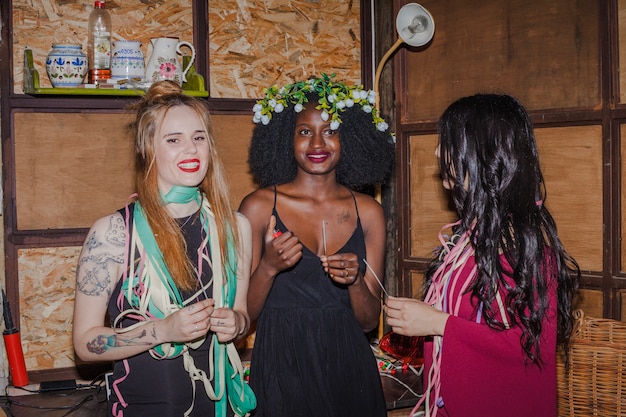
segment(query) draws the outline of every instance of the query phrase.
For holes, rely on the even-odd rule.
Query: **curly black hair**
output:
[[[341,156],[336,172],[337,182],[351,189],[358,189],[384,182],[391,171],[395,155],[395,148],[392,135],[388,132],[379,131],[373,123],[371,114],[364,112],[359,105],[345,109],[340,113],[342,122],[338,129],[341,147]],[[293,145],[297,114],[292,104],[279,113],[275,113],[269,125],[257,124],[253,132],[249,148],[248,164],[254,179],[261,188],[290,182],[295,178],[297,171]],[[307,101],[304,106],[315,106],[319,97],[316,93],[307,93]]]

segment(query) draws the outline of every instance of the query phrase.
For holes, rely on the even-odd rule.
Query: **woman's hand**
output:
[[[407,336],[418,336],[443,335],[449,314],[443,312],[419,300],[407,298],[388,297],[385,304],[384,308],[387,318],[387,323],[395,333]]]
[[[163,320],[160,328],[165,333],[161,335],[156,336],[164,342],[186,342],[198,339],[206,334],[210,328],[210,320],[214,310],[214,299],[205,299],[176,311],[168,316]],[[155,331],[159,331],[158,327]]]
[[[319,256],[325,271],[330,277],[334,281],[340,284],[351,285],[355,283],[359,274],[359,260],[356,254],[352,253],[339,253],[327,256],[325,255]]]
[[[217,336],[219,341],[223,343],[228,342],[234,339],[245,332],[247,327],[247,320],[244,314],[228,308],[219,308],[214,310],[210,320],[210,328]]]
[[[280,272],[295,265],[300,260],[302,256],[303,245],[295,235],[290,231],[275,231],[276,221],[275,216],[271,216],[269,223],[265,232],[264,241],[264,250],[261,261],[262,268],[269,272],[273,277]]]

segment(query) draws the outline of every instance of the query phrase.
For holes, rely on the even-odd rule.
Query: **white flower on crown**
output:
[[[376,93],[371,90],[364,90],[362,86],[358,85],[349,86],[342,82],[334,82],[335,74],[330,75],[322,74],[320,78],[311,79],[286,85],[280,88],[274,86],[263,90],[265,97],[257,101],[253,108],[254,115],[253,119],[254,123],[261,123],[266,126],[271,122],[273,113],[282,113],[289,105],[294,105],[294,111],[299,114],[304,108],[304,103],[308,102],[307,95],[314,91],[319,96],[318,103],[315,108],[321,111],[321,116],[324,121],[330,121],[331,129],[337,130],[341,123],[341,113],[347,108],[351,108],[358,104],[364,112],[372,115],[372,121],[378,131],[386,132],[389,126],[379,115],[377,110],[374,106],[376,99]]]

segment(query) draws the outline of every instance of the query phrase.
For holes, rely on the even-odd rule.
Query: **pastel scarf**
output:
[[[176,286],[167,268],[161,251],[157,244],[140,202],[136,202],[134,206],[132,230],[126,240],[126,263],[128,270],[124,272],[122,290],[117,302],[121,312],[115,320],[114,325],[116,331],[122,333],[141,325],[146,321],[163,319],[188,304],[212,285],[215,308],[225,307],[232,308],[236,292],[237,256],[232,237],[228,244],[228,265],[223,267],[215,218],[207,199],[200,193],[197,187],[185,187],[175,186],[167,194],[162,197],[164,204],[197,201],[200,207],[200,217],[205,237],[198,250],[198,280],[202,274],[203,260],[210,265],[213,273],[211,280],[199,288],[197,292],[185,300]],[[216,335],[212,333],[209,351],[209,374],[196,367],[193,359],[189,353],[189,349],[196,349],[205,341],[206,336],[193,342],[181,343],[175,342],[161,344],[150,350],[150,355],[157,360],[166,360],[182,355],[184,366],[190,377],[193,389],[193,399],[196,394],[196,381],[201,381],[208,397],[216,402],[216,417],[226,416],[226,408],[230,397],[236,393],[227,392],[227,378],[241,384],[245,384],[243,368],[237,351],[232,342],[220,344]],[[119,323],[124,317],[136,319],[138,323],[125,328],[118,328]],[[187,416],[193,411],[194,399],[184,415]],[[120,392],[116,391],[122,407],[126,406]],[[129,230],[129,209],[127,205],[127,230]],[[125,301],[130,305],[130,309],[122,310]],[[127,360],[123,360],[128,374],[130,371]],[[117,383],[123,381],[124,377],[114,382],[114,390]],[[243,396],[245,386],[240,389]],[[226,369],[232,371],[226,376]],[[119,417],[123,415],[120,408]]]

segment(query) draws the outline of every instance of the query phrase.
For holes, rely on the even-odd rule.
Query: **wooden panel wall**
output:
[[[438,141],[437,135],[410,136],[410,182],[409,189],[411,190],[410,201],[411,238],[410,253],[413,257],[431,258],[434,248],[440,245],[438,234],[443,226],[457,220],[458,216],[454,207],[449,203],[448,194],[443,187],[439,171],[438,161],[435,155],[435,151]]]
[[[546,206],[551,212],[557,224],[559,235],[565,247],[577,261],[583,270],[599,272],[603,270],[603,205],[599,202],[603,202],[602,151],[602,127],[597,125],[553,128],[535,128],[539,151],[547,192]]]
[[[133,190],[131,171],[133,163],[133,143],[126,131],[126,125],[131,119],[125,114],[65,113],[16,113],[14,117],[15,144],[17,225],[20,230],[42,229],[89,228],[94,220],[122,207]]]
[[[230,188],[231,196],[231,203],[234,209],[237,209],[242,199],[256,187],[252,177],[249,172],[247,161],[248,153],[248,147],[254,125],[252,121],[252,117],[248,115],[220,115],[212,116],[213,126],[213,131],[219,152],[221,158],[225,166],[228,184]]]
[[[123,206],[134,190],[132,182],[133,143],[125,127],[132,117],[122,113],[16,113],[14,117],[15,137],[17,221],[19,230],[78,228],[88,228],[97,219]],[[247,167],[247,147],[254,125],[250,116],[232,115],[214,115],[213,120],[215,138],[227,172],[227,177],[232,193],[232,203],[235,209],[243,197],[255,187]]]
[[[614,76],[624,74],[609,65],[624,61],[610,54],[619,49],[610,33],[626,34],[626,15],[618,13],[626,9],[626,0],[585,0],[574,2],[567,0],[516,0],[508,1],[424,0],[419,3],[429,10],[435,22],[435,36],[428,45],[418,48],[403,46],[396,57],[396,101],[398,144],[398,193],[400,250],[399,277],[403,295],[416,295],[421,284],[421,274],[430,259],[433,248],[439,245],[437,234],[441,226],[457,219],[442,188],[434,152],[437,142],[437,120],[448,105],[460,97],[478,93],[508,93],[518,98],[530,112],[533,119],[547,191],[546,205],[554,215],[563,244],[579,263],[583,271],[583,288],[580,293],[582,306],[589,315],[618,318],[626,317],[621,301],[626,282],[614,265],[626,263],[626,252],[621,244],[626,216],[619,206],[626,207],[625,189],[619,175],[626,173],[626,166],[615,152],[620,149],[618,122],[610,119],[626,119],[626,113],[621,109],[612,113],[611,95],[618,91]],[[396,0],[396,12],[406,1]]]
[[[581,0],[574,3],[570,0],[529,1],[525,0],[482,0],[478,2],[459,0],[423,0],[419,3],[427,8],[433,16],[436,27],[434,38],[427,48],[407,54],[407,87],[405,91],[407,106],[403,106],[403,118],[409,121],[437,119],[448,104],[457,98],[479,92],[507,92],[516,96],[531,109],[586,107],[592,108],[600,106],[599,76],[598,19],[598,0]]]
[[[535,129],[547,193],[546,205],[556,220],[560,236],[566,249],[573,255],[584,270],[602,271],[602,205],[597,203],[603,199],[601,126],[577,126],[571,127]],[[449,202],[448,195],[442,187],[437,160],[433,152],[438,143],[436,135],[411,136],[410,184],[411,196],[411,256],[429,258],[434,248],[440,245],[437,237],[441,227],[458,219],[456,212]]]

